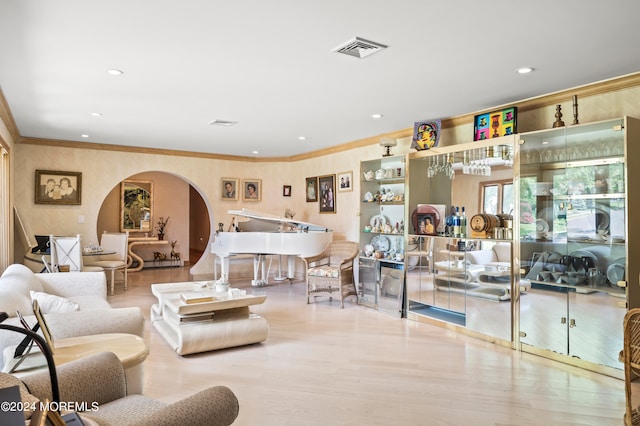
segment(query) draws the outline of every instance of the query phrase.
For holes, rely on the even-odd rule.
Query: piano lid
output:
[[[283,224],[300,231],[318,231],[327,232],[332,230],[325,227],[307,222],[299,221],[292,219],[255,211],[244,208],[240,210],[228,210],[228,214],[244,217],[251,219],[268,222],[269,223],[277,224],[284,228]]]

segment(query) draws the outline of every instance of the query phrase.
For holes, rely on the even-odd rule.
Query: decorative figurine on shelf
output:
[[[156,230],[158,234],[158,239],[163,241],[164,237],[165,229],[169,221],[170,217],[167,217],[166,220],[162,217],[160,217],[157,223]]]
[[[556,108],[556,115],[555,113],[556,120],[553,124],[552,128],[563,127],[565,126],[565,123],[560,119],[562,118],[561,105],[557,105]]]
[[[177,266],[180,266],[180,254],[179,252],[175,252],[175,247],[177,243],[177,240],[173,240],[175,241],[171,241],[171,254],[170,252],[171,261],[172,265],[175,259]]]
[[[224,232],[224,225],[221,221],[219,224],[218,222],[218,232]]]
[[[153,252],[154,258],[154,263],[157,261],[162,261],[166,260],[166,255],[167,254],[155,251]]]
[[[293,219],[296,213],[292,210],[288,208],[285,211],[284,217],[288,219]],[[295,229],[295,225],[291,224],[288,224],[283,226],[284,230],[287,231],[292,231]]]

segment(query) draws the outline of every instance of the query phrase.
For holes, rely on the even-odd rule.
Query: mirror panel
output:
[[[152,230],[151,223],[152,213],[153,182],[149,181],[129,180],[124,180],[121,184],[120,228],[122,232],[133,230],[144,232],[149,232]]]
[[[407,206],[408,219],[424,203],[438,208],[442,225],[434,233],[426,235],[410,223],[406,252],[407,262],[407,307],[409,314],[432,317],[463,326],[470,330],[508,342],[512,340],[511,301],[513,288],[512,223],[509,219],[514,209],[514,138],[497,141],[485,141],[440,148],[418,153],[409,157],[409,194]],[[473,216],[490,213],[492,217],[501,216],[500,221],[492,224],[500,232],[472,232],[470,221]],[[465,207],[467,223],[465,236],[461,237],[449,223],[452,206]]]

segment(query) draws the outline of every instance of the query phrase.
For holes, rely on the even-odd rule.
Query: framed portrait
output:
[[[412,212],[411,219],[415,234],[422,235],[437,235],[440,229],[444,232],[444,221],[441,225],[440,217],[441,219],[440,208],[441,206],[444,213],[444,205],[418,204],[417,208]]]
[[[82,174],[78,172],[36,170],[35,177],[35,204],[81,205],[81,180]]]
[[[319,197],[320,213],[336,213],[336,201],[335,197],[336,187],[336,176],[335,174],[318,177]]]
[[[243,182],[243,198],[242,196],[243,201],[252,202],[257,202],[261,201],[262,190],[261,189],[261,179],[244,179]]]
[[[501,110],[483,114],[477,115],[474,118],[474,141],[484,140],[513,134],[517,132],[517,107],[512,107]]]
[[[222,190],[221,194],[221,199],[227,201],[231,201],[238,200],[238,178],[231,178],[223,177],[221,180]]]
[[[291,197],[291,185],[284,185],[283,188],[283,196],[286,197]]]
[[[317,177],[309,177],[305,179],[305,183],[306,201],[309,202],[318,202],[318,187],[317,185],[318,181]]]
[[[337,178],[338,191],[342,192],[353,191],[353,174],[351,170],[347,172],[338,173]]]
[[[416,234],[423,235],[436,235],[436,219],[435,214],[429,213],[422,214],[417,214],[417,229],[415,229]]]

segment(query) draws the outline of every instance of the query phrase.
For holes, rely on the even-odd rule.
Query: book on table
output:
[[[188,314],[180,315],[176,315],[180,323],[198,322],[207,321],[213,321],[215,313],[213,312],[206,312],[204,313]]]
[[[180,298],[182,302],[188,304],[192,304],[210,302],[217,300],[215,296],[205,294],[197,292],[192,292],[190,293],[182,293]]]

